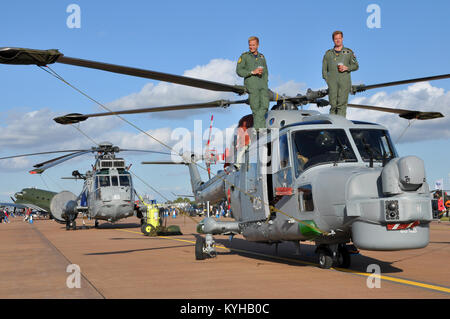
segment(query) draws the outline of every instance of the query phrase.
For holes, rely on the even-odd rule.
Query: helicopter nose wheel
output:
[[[71,221],[70,220],[66,222],[66,230],[70,230],[71,229],[76,230],[76,222],[75,220]]]
[[[203,260],[207,258],[213,258],[217,256],[217,253],[214,246],[215,246],[215,242],[211,234],[206,234],[206,238],[205,238],[201,236],[197,236],[196,240],[195,249],[195,254],[196,260]]]

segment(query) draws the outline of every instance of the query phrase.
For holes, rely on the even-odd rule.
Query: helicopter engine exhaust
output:
[[[65,223],[69,219],[74,219],[78,213],[76,209],[77,207],[77,197],[72,192],[66,191],[62,191],[54,196],[51,201],[50,205],[50,209],[52,214],[57,222],[61,223]]]

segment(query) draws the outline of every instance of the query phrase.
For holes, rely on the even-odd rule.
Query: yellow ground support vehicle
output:
[[[145,215],[143,219],[144,221],[141,226],[141,230],[143,234],[147,236],[168,235],[182,235],[180,228],[176,225],[172,225],[167,227],[163,226],[162,220],[163,216],[160,213],[160,209],[156,203],[156,201],[152,201],[149,203],[145,202],[143,198],[139,196],[140,201],[146,208],[145,212],[141,212]]]
[[[149,203],[145,202],[143,198],[140,195],[139,198],[142,204],[145,205],[146,209],[146,215],[144,219],[145,221],[141,226],[141,230],[144,235],[151,236],[156,236],[159,230],[160,226],[160,221],[159,210],[156,204],[157,203]]]

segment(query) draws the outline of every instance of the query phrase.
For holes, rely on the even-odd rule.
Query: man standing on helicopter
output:
[[[326,51],[323,58],[322,73],[323,80],[327,81],[329,101],[331,106],[330,110],[330,114],[336,114],[345,117],[348,99],[348,94],[350,93],[352,84],[350,72],[358,70],[359,66],[355,55],[352,50],[343,46],[343,33],[340,31],[334,31],[332,37],[334,44],[334,48]]]
[[[265,56],[258,52],[259,40],[257,36],[253,36],[248,39],[249,51],[243,53],[240,57],[237,64],[236,72],[239,76],[244,78],[244,84],[248,92],[250,106],[253,114],[254,128],[257,129],[266,127],[265,120],[265,115],[268,110],[269,106],[268,79],[268,71]]]

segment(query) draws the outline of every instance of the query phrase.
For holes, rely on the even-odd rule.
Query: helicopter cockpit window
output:
[[[390,138],[388,131],[384,130],[366,129],[350,129],[351,134],[354,140],[359,152],[361,156],[364,161],[370,161],[371,159],[374,161],[387,161],[398,156]]]
[[[344,130],[342,129],[328,129],[322,130],[305,130],[297,131],[292,134],[294,155],[297,160],[295,163],[296,177],[304,170],[310,167],[321,164],[343,162],[356,162],[357,159],[349,140]]]
[[[102,187],[106,187],[110,186],[110,176],[98,176],[99,186]]]
[[[116,176],[111,176],[111,186],[118,186],[118,177]]]
[[[280,152],[280,165],[281,169],[285,168],[290,166],[289,153],[289,148],[288,143],[287,134],[280,136],[279,142]]]
[[[130,186],[130,180],[128,175],[121,175],[119,176],[120,186]]]

